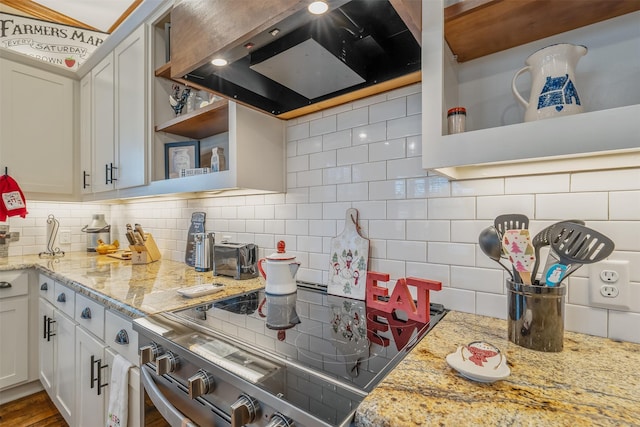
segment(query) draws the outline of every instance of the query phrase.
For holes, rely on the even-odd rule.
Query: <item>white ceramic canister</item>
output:
[[[512,90],[515,97],[526,109],[524,118],[525,122],[579,113],[583,111],[582,102],[577,91],[575,81],[575,68],[579,59],[587,53],[587,48],[583,46],[565,43],[548,46],[539,50],[529,56],[525,62],[526,66],[518,71],[512,79]],[[529,103],[522,97],[516,88],[515,83],[518,76],[527,71],[531,72],[531,91]]]
[[[295,276],[301,264],[297,262],[295,256],[285,252],[285,241],[279,241],[277,247],[277,252],[259,260],[257,265],[261,275],[266,279],[265,290],[266,294],[281,295],[289,294],[297,291],[297,288]],[[266,269],[261,265],[266,262]]]

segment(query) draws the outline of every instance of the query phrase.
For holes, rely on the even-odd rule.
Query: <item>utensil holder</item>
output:
[[[508,337],[510,341],[520,346],[534,350],[546,352],[559,352],[563,350],[565,301],[566,285],[561,283],[554,287],[544,286],[526,285],[507,280],[508,320]]]
[[[145,233],[144,245],[130,245],[129,247],[132,252],[131,261],[132,259],[132,264],[147,264],[159,260],[161,256],[160,252],[157,246],[153,237],[150,233]]]

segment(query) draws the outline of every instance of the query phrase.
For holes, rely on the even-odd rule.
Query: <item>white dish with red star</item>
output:
[[[445,358],[448,364],[466,378],[477,382],[490,383],[507,378],[510,374],[510,368],[508,367],[506,358],[497,347],[489,343],[481,341],[476,341],[463,346],[459,346],[456,352],[450,354]]]

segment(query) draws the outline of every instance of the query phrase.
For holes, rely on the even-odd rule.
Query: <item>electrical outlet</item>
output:
[[[69,230],[60,230],[59,235],[59,244],[71,244],[71,231]]]
[[[625,260],[603,260],[603,261],[589,265],[589,290],[590,304],[596,306],[616,309],[629,310],[630,289],[629,280],[629,261]]]

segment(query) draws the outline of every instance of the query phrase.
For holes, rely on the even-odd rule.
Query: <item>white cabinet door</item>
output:
[[[89,193],[93,190],[91,186],[92,166],[91,148],[92,136],[91,132],[92,130],[92,86],[91,73],[89,73],[80,81],[80,172],[81,176],[80,187],[82,194]]]
[[[146,184],[147,122],[146,106],[147,56],[147,46],[145,34],[145,25],[142,25],[115,48],[114,53],[115,71],[116,135],[117,180],[115,185],[119,188],[124,188],[142,185]]]
[[[129,371],[128,404],[128,414],[127,427],[139,427],[141,424],[141,409],[142,411],[140,388],[140,377],[139,368],[133,366]],[[105,351],[105,358],[109,368],[109,375],[111,375],[111,368],[113,365],[113,360],[117,353],[114,349],[107,347]],[[110,389],[108,385],[105,407],[105,416],[108,417],[108,405]]]
[[[91,72],[92,86],[92,149],[93,163],[91,184],[94,192],[106,191],[114,188],[112,177],[114,172],[111,167],[115,166],[114,146],[115,142],[114,107],[114,69],[113,54],[111,53],[100,62]]]
[[[0,167],[4,174],[4,168],[8,167],[8,173],[18,182],[24,193],[38,193],[38,198],[56,200],[73,198],[74,192],[74,179],[77,166],[74,161],[74,83],[72,79],[25,65],[4,59],[0,59],[0,78],[2,82],[2,95],[0,99]]]
[[[55,361],[53,391],[53,400],[66,421],[71,425],[75,425],[74,411],[75,395],[75,378],[76,374],[75,367],[75,322],[58,310],[54,310],[54,316],[56,332],[54,343]]]
[[[54,308],[45,298],[40,298],[39,305],[39,314],[38,318],[39,328],[39,377],[43,386],[50,396],[52,395],[52,390],[54,379],[55,355],[54,349],[55,337]]]
[[[76,329],[76,407],[76,423],[80,426],[104,426],[106,421],[104,417],[105,411],[105,405],[108,400],[108,393],[109,371],[107,367],[108,363],[105,359],[105,346],[103,342],[95,338],[83,328],[79,326]]]
[[[28,328],[29,316],[28,303],[29,299],[28,295],[10,298],[2,298],[2,289],[0,289],[0,342],[2,347],[0,357],[0,389],[28,380]]]

